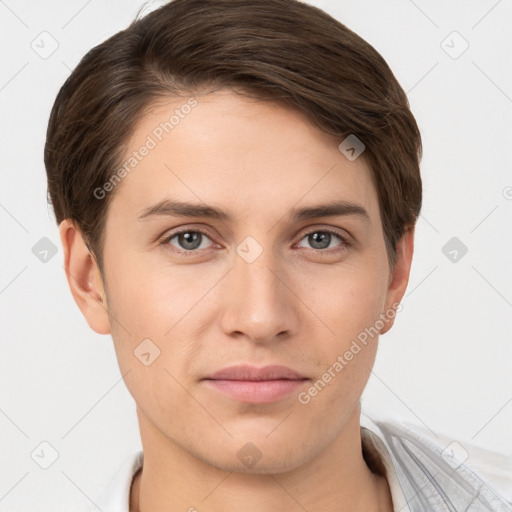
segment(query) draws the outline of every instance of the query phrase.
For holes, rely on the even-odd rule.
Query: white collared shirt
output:
[[[384,467],[392,498],[394,512],[512,512],[512,457],[506,456],[465,443],[452,440],[445,436],[416,425],[389,420],[376,420],[363,413],[361,417],[361,438],[365,451],[377,458]],[[143,451],[138,451],[127,458],[90,510],[106,512],[129,512],[130,487],[134,476],[143,465]]]

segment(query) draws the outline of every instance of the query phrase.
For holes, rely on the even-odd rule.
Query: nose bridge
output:
[[[282,331],[291,330],[291,326],[293,305],[289,301],[293,300],[287,287],[280,280],[286,281],[285,276],[280,277],[281,266],[272,248],[265,249],[249,236],[237,248],[233,267],[228,277],[229,282],[228,299],[226,303],[228,310],[224,311],[224,328],[228,333],[241,332],[256,341],[263,341],[270,340]]]
[[[275,276],[276,272],[275,270],[276,264],[275,258],[271,255],[269,250],[253,261],[249,262],[240,257],[237,257],[231,278],[236,279],[236,284],[239,289],[241,297],[253,298],[262,303],[269,303],[275,300],[279,281]]]

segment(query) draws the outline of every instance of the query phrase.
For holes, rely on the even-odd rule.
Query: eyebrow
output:
[[[138,215],[137,219],[141,221],[153,216],[163,216],[196,217],[209,218],[224,221],[230,221],[233,217],[228,211],[215,207],[198,203],[190,203],[165,199],[145,209]],[[371,224],[370,217],[368,213],[363,206],[350,201],[340,200],[336,200],[327,203],[298,208],[292,208],[285,217],[291,220],[306,220],[323,217],[346,216],[357,216],[366,222]]]

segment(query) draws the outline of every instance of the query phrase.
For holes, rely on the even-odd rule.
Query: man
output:
[[[392,424],[362,423],[360,399],[374,363],[379,335],[391,329],[407,285],[412,261],[414,228],[421,206],[421,137],[404,93],[381,56],[365,41],[322,11],[295,0],[173,0],[88,52],[59,92],[50,120],[45,155],[50,195],[60,229],[70,290],[92,330],[112,335],[121,372],[136,403],[143,450],[128,461],[96,507],[104,511],[279,511],[510,510],[510,502],[470,466],[445,455],[448,443],[435,445],[422,432]],[[470,463],[489,456],[475,451]],[[507,470],[504,457],[497,472]]]

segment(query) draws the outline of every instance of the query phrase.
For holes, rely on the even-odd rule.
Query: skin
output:
[[[371,372],[379,340],[377,335],[307,404],[300,403],[296,393],[270,404],[243,403],[208,388],[201,379],[221,368],[246,363],[259,367],[282,363],[310,378],[300,390],[307,390],[347,351],[357,336],[400,301],[408,283],[413,251],[413,228],[409,229],[397,246],[397,263],[389,269],[375,185],[363,155],[351,162],[337,148],[341,141],[319,130],[297,111],[272,102],[259,101],[224,90],[196,97],[198,104],[118,185],[108,210],[103,277],[72,221],[64,220],[60,227],[67,277],[74,298],[91,328],[99,334],[111,334],[124,380],[136,403],[145,463],[133,481],[129,510],[148,512],[243,510],[247,512],[338,511],[392,511],[392,501],[386,478],[371,472],[361,455],[360,398]],[[211,205],[230,211],[232,220],[161,215],[137,220],[139,213],[165,198]],[[341,199],[359,204],[368,212],[369,220],[355,214],[299,220],[286,217],[292,209]],[[165,104],[161,102],[138,122],[126,154],[141,146],[153,129],[185,101],[171,97]],[[206,230],[199,249],[190,254],[179,237],[163,240],[180,230]],[[132,353],[146,337],[160,349],[160,356],[146,367]],[[250,264],[236,253],[236,248],[249,235],[264,249],[261,255]],[[253,443],[262,455],[256,465],[248,468],[236,455],[247,442]],[[350,245],[333,235],[327,248],[320,248],[308,234],[335,229]],[[394,323],[391,318],[379,332],[386,333]]]

